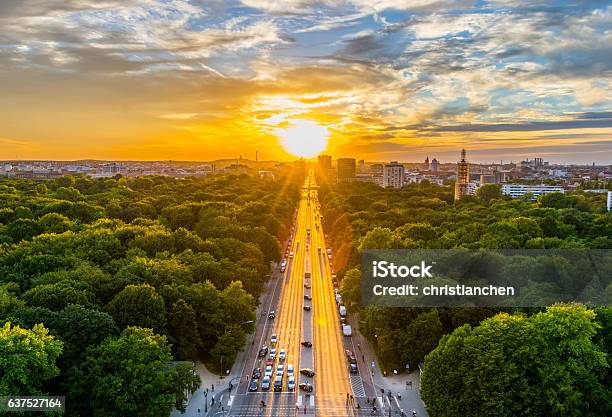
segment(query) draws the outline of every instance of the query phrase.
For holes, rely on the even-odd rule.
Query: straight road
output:
[[[293,235],[290,244],[287,269],[284,274],[277,273],[278,280],[273,292],[265,299],[270,304],[262,309],[253,344],[248,353],[240,384],[234,394],[230,396],[228,408],[218,416],[291,416],[302,415],[328,417],[336,416],[340,417],[373,415],[371,406],[366,406],[365,396],[375,396],[371,383],[364,382],[360,374],[350,374],[345,348],[353,349],[352,338],[343,336],[332,278],[332,265],[321,223],[320,207],[314,174],[311,169],[305,181],[297,212]],[[262,381],[267,361],[273,366],[270,390],[262,390]],[[262,376],[258,381],[255,393],[248,390],[253,368],[260,368]],[[278,372],[282,377],[282,391],[274,392],[274,382],[279,364],[284,366],[284,370]],[[290,363],[294,367],[295,389],[289,390],[287,368]],[[262,346],[276,349],[276,357],[260,357],[258,353]],[[300,368],[310,368],[315,370],[314,378],[300,374]],[[307,393],[299,388],[300,382],[313,385],[313,393]],[[302,347],[301,341],[312,341],[312,348]],[[267,319],[270,310],[275,310],[275,319]],[[273,346],[271,336],[276,335],[277,341]],[[363,369],[365,376],[369,377],[369,369]],[[284,351],[285,359],[280,358],[280,351]]]

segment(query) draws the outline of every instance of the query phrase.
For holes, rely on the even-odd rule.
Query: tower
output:
[[[469,178],[469,164],[466,159],[466,153],[465,149],[462,149],[461,156],[461,160],[457,162],[457,177],[455,187],[455,201],[456,201],[469,194],[468,190]]]

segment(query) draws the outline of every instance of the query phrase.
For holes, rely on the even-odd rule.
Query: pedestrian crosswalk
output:
[[[366,395],[364,386],[362,378],[358,375],[350,375],[350,381],[352,388],[354,397],[365,397]]]

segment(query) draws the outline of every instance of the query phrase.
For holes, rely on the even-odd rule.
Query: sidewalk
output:
[[[376,358],[373,348],[365,337],[358,330],[354,331],[355,346],[359,345],[358,352],[360,360],[364,359],[361,365],[363,370],[368,369],[372,378],[376,392],[376,396],[379,404],[383,407],[381,411],[383,416],[388,416],[391,409],[393,417],[398,415],[399,410],[403,410],[407,416],[412,417],[412,410],[416,411],[418,417],[426,417],[428,416],[425,406],[420,397],[420,391],[419,370],[414,370],[409,373],[404,372],[396,375],[391,371],[387,376],[384,376]],[[384,389],[385,392],[384,397],[380,389]],[[373,361],[375,365],[373,369],[371,365]],[[353,322],[355,322],[355,317],[351,317]],[[401,399],[397,396],[399,392]],[[358,325],[353,328],[358,329]]]

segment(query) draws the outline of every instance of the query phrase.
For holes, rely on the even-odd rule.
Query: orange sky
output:
[[[516,6],[511,13],[493,3],[483,8],[424,0],[412,8],[411,2],[362,0],[268,2],[261,0],[235,0],[215,2],[109,0],[105,2],[44,0],[33,3],[10,3],[0,8],[0,146],[0,159],[63,159],[210,160],[240,156],[264,159],[287,160],[316,149],[319,133],[328,137],[324,153],[374,160],[421,161],[427,156],[453,162],[464,146],[473,161],[517,160],[539,156],[554,162],[612,163],[612,139],[611,84],[608,76],[611,9],[578,8],[570,2],[559,1],[555,8],[535,15]]]

